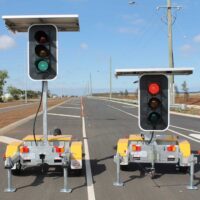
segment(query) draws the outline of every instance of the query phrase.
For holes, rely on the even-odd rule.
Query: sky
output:
[[[42,15],[51,14],[79,14],[80,32],[63,32],[58,34],[58,50],[59,62],[58,69],[59,73],[56,80],[50,81],[49,86],[52,93],[70,95],[85,95],[87,92],[91,74],[93,92],[109,92],[110,60],[112,65],[112,87],[114,92],[124,91],[135,92],[138,85],[133,83],[139,77],[120,77],[117,79],[114,77],[115,69],[122,68],[128,69],[129,68],[168,67],[168,41],[166,15],[166,8],[155,9],[159,6],[163,6],[167,4],[167,0],[135,0],[135,4],[130,5],[128,0],[41,0],[0,0],[0,11],[1,15],[31,15],[38,14]],[[200,74],[200,0],[172,0],[172,6],[182,6],[181,10],[173,9],[173,41],[174,59],[175,67],[190,67],[194,68],[194,73],[189,76],[176,76],[174,81],[181,93],[182,89],[181,85],[185,80],[190,91],[200,91],[200,86],[199,82]],[[0,19],[0,70],[7,70],[9,75],[6,86],[14,86],[21,89],[27,89],[41,90],[41,83],[29,80],[27,73],[27,49],[28,33],[20,33],[12,34],[5,26],[4,20]]]

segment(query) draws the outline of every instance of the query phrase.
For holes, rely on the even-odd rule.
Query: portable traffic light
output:
[[[51,80],[57,77],[57,28],[53,25],[32,25],[29,29],[29,62],[28,60],[29,65],[28,70],[29,68],[29,75],[31,79],[36,80]]]
[[[169,95],[168,84],[168,77],[162,74],[158,74],[160,75],[145,75],[141,76],[139,86],[140,86],[139,93],[139,126],[142,130],[147,131],[163,131],[167,129],[169,125],[169,103],[168,99]]]

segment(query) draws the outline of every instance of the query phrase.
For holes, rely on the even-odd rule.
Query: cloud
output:
[[[88,48],[88,44],[83,42],[83,43],[80,44],[80,48],[84,50],[87,50]]]
[[[15,43],[14,39],[7,35],[0,35],[0,50],[3,50],[14,47],[16,43]]]
[[[196,35],[193,39],[194,42],[199,43],[200,43],[200,34],[198,35]]]
[[[138,34],[139,33],[139,29],[135,28],[130,27],[132,28],[126,27],[122,27],[118,29],[118,32],[124,34]]]
[[[193,50],[193,49],[192,45],[188,44],[184,44],[186,45],[182,45],[180,48],[181,52],[185,54],[188,54],[192,52]]]

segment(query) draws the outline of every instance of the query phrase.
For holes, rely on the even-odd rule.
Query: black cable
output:
[[[154,131],[151,132],[151,137],[149,141],[148,142],[149,145],[151,143],[154,136]]]
[[[41,105],[43,97],[44,86],[44,82],[42,82],[42,90],[40,100],[40,102],[35,116],[33,126],[33,135],[36,146],[37,146],[37,143],[35,135],[35,127],[38,114],[41,107]]]

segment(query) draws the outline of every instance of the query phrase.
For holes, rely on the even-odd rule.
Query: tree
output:
[[[175,85],[175,92],[177,96],[178,98],[180,93],[177,85]]]
[[[127,94],[129,94],[127,89],[125,89],[124,95],[127,96],[129,95]]]
[[[184,91],[184,100],[187,101],[189,97],[189,93],[188,92],[189,88],[187,87],[187,83],[188,82],[184,81],[181,86],[182,86],[182,90]]]
[[[8,77],[8,72],[4,70],[0,70],[0,102],[2,102],[3,88],[6,82],[6,79],[10,77]]]
[[[124,95],[123,91],[120,91],[120,95],[123,96]]]
[[[7,89],[8,92],[12,95],[15,100],[18,100],[23,93],[23,91],[22,90],[12,86],[9,86]]]

